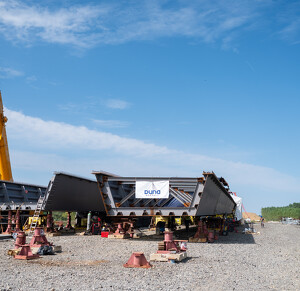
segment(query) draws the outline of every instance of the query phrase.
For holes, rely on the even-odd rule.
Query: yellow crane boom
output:
[[[5,114],[4,113],[1,92],[0,90],[0,180],[13,181],[13,180],[10,161],[9,154],[7,138],[5,126],[6,121],[7,123],[7,117],[3,115]]]

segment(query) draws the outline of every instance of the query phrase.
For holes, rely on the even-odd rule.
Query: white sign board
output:
[[[155,198],[158,199],[162,199],[169,198],[169,181],[162,180],[164,181],[136,181],[136,192],[135,197],[144,199],[147,198],[151,199]]]
[[[236,206],[235,215],[237,219],[237,221],[241,220],[243,218],[242,215],[242,198],[234,195],[231,195],[231,196],[237,205]]]

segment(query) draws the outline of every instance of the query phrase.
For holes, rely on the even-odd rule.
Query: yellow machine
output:
[[[1,92],[0,90],[0,180],[13,181],[13,180],[10,161],[9,154],[7,139],[5,125],[6,121],[7,123],[7,117],[3,115],[5,114],[4,113]]]
[[[156,216],[155,219],[155,225],[160,221],[164,221],[166,224],[167,226],[169,217],[160,216]],[[175,221],[176,225],[182,225],[183,223],[183,221],[182,217],[175,217]],[[191,224],[194,224],[195,222],[195,220],[193,216],[190,216]]]

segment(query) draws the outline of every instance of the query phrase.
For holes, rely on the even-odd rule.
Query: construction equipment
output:
[[[7,138],[5,126],[6,121],[7,123],[7,117],[3,115],[5,114],[4,113],[1,92],[0,90],[0,180],[13,181],[13,180],[10,161],[9,154]]]
[[[34,214],[32,218],[29,230],[29,235],[32,235],[38,223],[39,219],[40,212],[41,212],[44,205],[45,200],[45,196],[40,196],[38,200]]]
[[[184,223],[185,219],[189,219],[191,222],[191,224],[195,224],[195,218],[192,216],[181,216],[179,217],[175,217],[175,222],[176,226],[184,225]],[[165,223],[165,225],[168,225],[169,219],[169,217],[167,216],[155,216],[154,218],[155,220],[154,225],[156,226],[160,221]],[[168,227],[170,228],[169,225]]]
[[[43,205],[46,187],[35,185],[13,182],[9,153],[6,131],[5,124],[8,118],[4,115],[4,111],[1,93],[0,90],[0,204],[1,202],[0,210],[6,214],[1,216],[7,219],[7,228],[6,233],[10,233],[21,230],[21,225],[26,218],[31,214],[31,212],[35,207],[35,203],[38,202],[34,216],[30,225],[30,229],[33,231],[37,224],[39,215]],[[16,211],[16,220],[13,219],[13,210]],[[3,229],[3,224],[0,218],[1,229]],[[15,229],[11,226],[15,223]]]

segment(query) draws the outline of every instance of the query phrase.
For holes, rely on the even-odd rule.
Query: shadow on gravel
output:
[[[67,266],[73,267],[71,266],[93,266],[107,263],[110,261],[104,260],[86,260],[72,261],[60,260],[56,261],[48,260],[29,260],[31,261],[27,261],[27,263],[32,264],[38,264],[44,266],[56,266],[60,267]]]
[[[182,263],[189,263],[187,262],[193,259],[198,259],[201,257],[199,256],[188,256],[188,257],[181,261],[179,262]]]
[[[220,236],[219,239],[214,242],[214,244],[255,244],[255,242],[254,238],[252,234],[234,233],[229,233],[228,236]]]
[[[255,242],[254,238],[252,234],[246,234],[242,233],[243,227],[239,227],[237,233],[235,232],[229,232],[228,235],[224,236],[219,236],[218,240],[214,240],[214,244],[255,244]],[[190,229],[189,233],[186,232],[186,230],[178,230],[174,231],[174,239],[177,240],[188,240],[189,238],[194,236],[196,232],[196,227],[194,227]],[[140,238],[137,240],[152,241],[163,241],[165,236],[161,235],[148,235]],[[202,244],[200,243],[195,243],[198,244]]]

